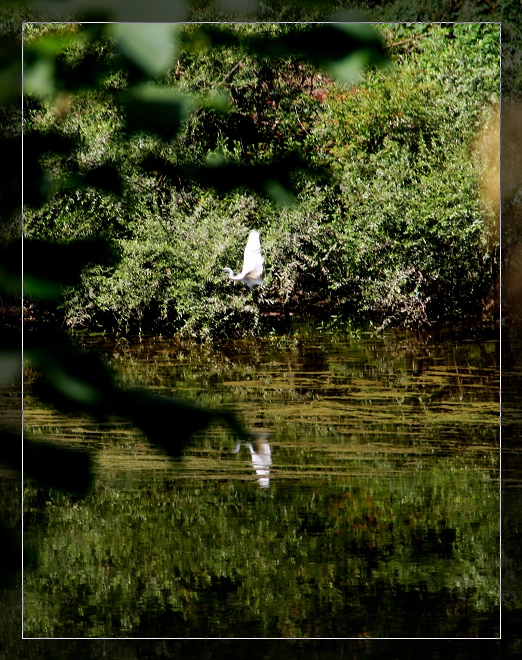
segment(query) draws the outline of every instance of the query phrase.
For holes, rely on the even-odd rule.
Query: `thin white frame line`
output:
[[[422,637],[339,637],[300,637],[296,638],[290,637],[232,637],[228,638],[212,637],[78,637],[25,637],[23,641],[36,641],[40,640],[59,641],[70,641],[77,640],[82,642],[97,641],[202,641],[233,642],[237,640],[262,642],[265,641],[279,641],[283,642],[292,641],[306,642],[323,641],[358,641],[364,643],[376,641],[384,641],[388,642],[401,641],[438,641],[442,642],[449,641],[477,643],[487,641],[500,642],[500,637]]]
[[[499,319],[499,434],[499,639],[502,639],[502,597],[503,593],[502,576],[502,488],[502,181],[503,161],[502,138],[503,130],[502,109],[503,105],[502,82],[502,24],[500,24],[500,35],[499,64],[500,68],[499,113],[499,151],[498,155],[499,161],[499,179],[498,183],[499,187],[498,191],[499,195],[498,221],[499,251],[499,284],[498,288],[499,294],[499,307],[498,311]]]
[[[296,641],[315,640],[329,641],[350,640],[366,641],[375,640],[428,640],[443,641],[447,640],[466,641],[498,641],[502,639],[502,495],[501,487],[502,481],[502,333],[501,329],[502,313],[502,179],[502,21],[351,21],[331,20],[329,21],[185,21],[151,22],[150,24],[193,25],[324,25],[351,24],[384,25],[499,25],[499,57],[500,97],[499,105],[500,121],[500,129],[499,220],[499,261],[499,289],[500,293],[499,310],[500,319],[499,332],[500,375],[499,380],[500,399],[499,404],[499,523],[500,544],[499,593],[499,637],[466,638],[456,637],[373,637],[369,638],[351,637],[303,637],[293,638],[271,637],[235,637],[231,638],[209,637],[24,637],[24,573],[23,550],[24,541],[23,510],[24,495],[23,484],[23,447],[24,393],[23,382],[24,368],[23,345],[24,326],[23,321],[23,249],[24,227],[23,174],[24,170],[23,157],[24,115],[23,111],[24,79],[24,41],[26,25],[86,25],[149,24],[143,21],[22,21],[22,92],[21,97],[22,109],[22,191],[21,195],[22,213],[22,245],[21,249],[22,267],[22,309],[21,313],[22,339],[22,471],[21,479],[22,487],[22,617],[21,624],[23,640],[76,640],[85,641],[140,640],[144,641],[179,640],[215,640],[219,641],[248,640]]]
[[[22,26],[27,25],[497,25],[502,26],[502,21],[384,21],[164,21],[152,21],[149,23],[145,21],[22,21]]]
[[[24,453],[23,449],[24,443],[24,377],[25,373],[24,344],[24,244],[24,133],[24,53],[25,23],[22,23],[21,74],[21,183],[21,276],[22,294],[21,298],[22,302],[21,317],[21,346],[22,362],[21,385],[21,395],[22,399],[21,418],[22,425],[21,434],[21,491],[22,495],[21,500],[21,517],[22,521],[21,538],[21,574],[22,578],[21,591],[21,604],[22,608],[21,625],[21,636],[24,640],[24,609],[25,605],[24,596],[24,556],[23,554],[24,542]]]

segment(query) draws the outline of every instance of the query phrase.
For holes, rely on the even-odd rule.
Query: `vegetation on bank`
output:
[[[268,37],[299,44],[307,26],[247,25],[211,30],[195,25],[179,28],[174,65],[151,86],[134,86],[135,69],[123,64],[112,44],[119,34],[102,32],[78,40],[85,29],[79,26],[27,26],[27,52],[36,52],[42,36],[62,41],[54,64],[56,80],[65,81],[63,92],[47,96],[50,77],[32,70],[25,95],[25,129],[28,146],[36,145],[40,161],[31,174],[35,185],[26,200],[25,234],[29,238],[65,243],[98,236],[109,240],[118,259],[89,265],[52,313],[70,327],[122,332],[160,332],[210,338],[260,333],[289,318],[343,318],[347,323],[419,327],[482,313],[492,297],[498,268],[498,235],[493,208],[480,196],[480,185],[493,156],[476,146],[480,131],[494,130],[499,96],[499,26],[494,24],[410,25],[389,24],[377,26],[392,66],[367,66],[353,84],[334,80],[335,68],[287,49],[280,57],[258,46]],[[260,229],[265,261],[265,285],[253,292],[227,279],[222,267],[240,268],[244,244],[250,228]],[[153,94],[171,98],[170,114],[143,114],[140,102]],[[365,60],[361,47],[344,64],[344,80]],[[142,65],[154,69],[154,59],[146,57]]]

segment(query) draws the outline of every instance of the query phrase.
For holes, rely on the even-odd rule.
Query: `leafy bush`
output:
[[[65,241],[100,233],[114,242],[122,257],[118,266],[93,266],[84,272],[81,286],[69,290],[61,307],[70,328],[92,327],[124,332],[174,332],[210,338],[261,332],[275,319],[313,315],[323,319],[333,314],[361,324],[420,326],[480,312],[494,289],[496,253],[492,212],[481,205],[479,190],[482,164],[473,150],[476,135],[499,99],[499,26],[492,25],[379,25],[392,55],[393,68],[367,68],[357,85],[340,84],[296,54],[264,55],[249,46],[268,34],[298,40],[304,27],[246,25],[227,29],[187,26],[180,31],[177,65],[164,75],[164,85],[174,93],[201,99],[189,114],[172,100],[180,130],[158,134],[123,130],[130,106],[97,90],[76,90],[61,116],[54,105],[43,101],[31,108],[28,132],[70,140],[68,151],[43,157],[41,186],[62,186],[41,208],[27,211],[27,235]],[[265,257],[265,286],[253,292],[228,279],[221,270],[225,265],[239,271],[245,242],[250,228],[260,229]],[[122,69],[110,55],[110,43],[99,39],[98,46],[109,66],[100,87],[115,90],[131,86],[132,69]],[[63,57],[68,67],[77,67],[92,55],[93,45],[77,46]],[[69,193],[68,176],[76,189]]]
[[[484,26],[457,26],[452,34],[447,27],[427,26],[409,36],[417,37],[418,51],[406,58],[400,57],[392,72],[372,71],[357,88],[345,89],[332,86],[325,103],[325,110],[308,144],[314,158],[335,168],[339,177],[341,209],[335,222],[339,232],[344,232],[353,255],[351,266],[335,286],[337,290],[350,288],[354,290],[358,309],[381,322],[420,325],[448,316],[459,317],[467,313],[477,313],[492,291],[495,257],[490,238],[495,232],[493,215],[481,205],[479,191],[480,164],[472,155],[472,143],[492,104],[498,101],[498,45]],[[401,26],[393,37],[403,37],[405,28]],[[476,58],[477,46],[481,56]]]

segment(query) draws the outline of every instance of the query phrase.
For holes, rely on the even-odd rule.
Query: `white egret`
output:
[[[244,282],[251,290],[254,285],[262,285],[264,281],[260,279],[263,269],[264,260],[261,254],[261,249],[259,232],[255,230],[251,230],[244,252],[243,268],[240,274],[234,275],[233,271],[229,268],[222,269],[228,273],[230,279]]]

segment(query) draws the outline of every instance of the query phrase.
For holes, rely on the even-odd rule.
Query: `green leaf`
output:
[[[282,206],[291,206],[297,203],[294,197],[278,180],[270,179],[266,182],[264,190],[267,196],[274,201]]]
[[[21,379],[22,369],[22,355],[20,350],[0,350],[0,387],[10,385]]]
[[[29,275],[25,275],[23,281],[23,296],[33,299],[50,300],[58,298],[62,295],[65,285],[63,282],[50,280],[51,279],[42,279]]]
[[[102,239],[83,240],[60,244],[45,241],[37,241],[25,239],[23,243],[23,283],[24,295],[33,298],[53,299],[61,296],[65,287],[79,282],[83,268],[90,263],[114,264],[117,259],[115,252],[109,243]],[[4,288],[14,294],[21,293],[21,241],[14,241],[3,253],[3,267],[0,271],[0,280],[4,284]]]
[[[326,67],[329,72],[339,81],[347,84],[351,84],[355,83],[364,67],[372,61],[372,51],[365,49],[359,49],[345,58],[338,61],[330,61]]]
[[[371,25],[360,23],[338,23],[340,24],[310,25],[306,29],[283,33],[277,37],[251,36],[242,39],[234,31],[222,26],[203,26],[191,37],[196,42],[217,46],[242,47],[258,55],[274,58],[301,57],[339,77],[342,82],[353,82],[354,76],[367,64],[383,65],[389,62],[382,40],[379,35]]]
[[[63,447],[48,441],[32,440],[24,433],[23,450],[24,462],[23,466],[24,476],[34,479],[41,485],[55,488],[83,496],[90,490],[93,479],[93,459],[91,451],[75,450]],[[19,449],[19,443],[16,444]]]
[[[110,26],[110,31],[116,40],[117,47],[122,54],[145,73],[152,77],[160,76],[166,73],[173,64],[176,52],[176,34],[178,26],[166,23],[119,23]]]
[[[178,133],[182,122],[194,105],[194,100],[181,94],[174,90],[159,86],[145,84],[134,87],[122,94],[122,102],[126,111],[127,127],[132,132],[144,131],[157,134],[163,137],[172,138]]]
[[[42,98],[52,96],[55,91],[55,65],[53,59],[37,59],[31,64],[24,65],[23,87],[26,94]]]

